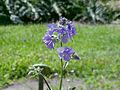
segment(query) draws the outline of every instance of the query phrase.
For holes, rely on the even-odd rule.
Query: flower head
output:
[[[72,48],[65,47],[63,48],[64,47],[59,47],[57,50],[58,53],[60,58],[64,59],[65,61],[69,61],[71,59],[75,52],[74,51]],[[77,57],[77,59],[78,59],[78,58]]]
[[[60,24],[65,25],[67,23],[67,19],[64,17],[60,17]]]
[[[51,28],[56,28],[58,26],[56,24],[52,23],[53,24],[48,24],[48,28],[53,29]]]
[[[73,27],[72,22],[68,22],[67,29],[69,35],[69,39],[70,38],[75,35],[76,35],[76,30],[74,26]]]
[[[48,34],[47,34],[43,37],[43,41],[48,48],[53,49],[55,45],[56,41],[56,37]]]
[[[48,28],[47,35],[44,36],[43,39],[44,42],[48,48],[54,48],[56,41],[56,39],[52,36],[56,35],[57,39],[61,42],[65,44],[66,43],[67,43],[69,39],[72,39],[72,35],[73,37],[76,33],[76,30],[71,21],[68,21],[65,17],[61,17],[59,22],[57,23],[59,24],[53,24],[55,23],[49,24],[48,23]]]
[[[46,32],[50,35],[53,35],[57,28],[57,25],[55,24],[48,24],[48,32]]]
[[[61,35],[61,40],[63,43],[67,43],[68,39],[70,38],[71,40],[72,36],[76,35],[76,30],[71,21],[67,21],[67,19],[63,17],[63,18],[60,19],[62,23],[63,22],[66,24],[64,25],[60,25],[61,29],[59,29],[59,33],[58,31],[59,35]]]

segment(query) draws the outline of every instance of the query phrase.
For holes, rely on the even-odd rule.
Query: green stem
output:
[[[63,63],[61,58],[61,76],[60,81],[59,90],[61,90],[62,86],[63,78]]]
[[[62,48],[63,45],[61,41],[60,45]]]
[[[61,76],[60,81],[59,90],[61,90],[62,86],[63,78],[63,62],[61,57]],[[61,41],[61,45],[60,43],[61,47],[63,46]]]

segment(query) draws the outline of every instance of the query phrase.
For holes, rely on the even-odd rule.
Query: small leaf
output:
[[[65,62],[64,66],[62,67],[65,69],[66,69],[69,63],[70,62]]]
[[[32,75],[34,72],[35,71],[29,71],[28,75]]]

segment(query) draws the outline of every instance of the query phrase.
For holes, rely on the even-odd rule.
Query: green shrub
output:
[[[8,15],[9,14],[7,9],[5,5],[5,1],[4,0],[0,0],[0,13]]]
[[[9,17],[9,16],[2,14],[0,16],[0,25],[1,25],[5,24],[3,25],[12,24],[12,22]]]
[[[109,23],[112,18],[111,15],[113,16],[112,10],[109,9],[109,7],[107,7],[104,3],[99,0],[85,0],[83,1],[78,1],[78,6],[81,6],[80,11],[80,13],[77,13],[76,17],[73,19],[80,19],[81,22],[85,22],[96,23]]]
[[[0,12],[4,13],[9,16],[11,20],[15,23],[19,23],[36,22],[43,22],[55,20],[55,21],[59,19],[59,16],[64,16],[69,19],[72,20],[80,20],[81,22],[90,23],[110,23],[114,20],[118,19],[120,15],[119,16],[119,11],[115,11],[108,6],[107,7],[107,2],[110,0],[5,0],[1,0],[0,3]]]

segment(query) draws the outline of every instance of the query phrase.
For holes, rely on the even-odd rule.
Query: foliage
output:
[[[1,25],[5,24],[9,24],[12,23],[9,18],[9,13],[5,5],[5,4],[4,0],[0,0],[0,25],[3,24]],[[7,22],[6,23],[6,21],[7,21]]]
[[[108,8],[110,7],[108,7],[99,0],[84,0],[82,1],[78,1],[77,4],[78,2],[80,7],[81,5],[81,10],[80,8],[81,12],[79,13],[78,13],[74,19],[80,19],[81,22],[85,22],[94,23],[94,24],[98,22],[99,23],[108,23],[112,20],[113,20],[111,16],[113,16],[115,15],[111,12],[113,11]]]
[[[16,23],[27,22],[43,22],[47,21],[48,22],[54,20],[58,20],[61,15],[66,17],[71,20],[73,19],[76,20],[80,20],[82,22],[97,23],[109,23],[114,20],[117,20],[113,17],[120,18],[116,16],[120,13],[119,11],[114,11],[109,7],[107,6],[107,2],[110,0],[1,0],[0,3],[0,11],[1,11],[10,17],[12,21]]]
[[[9,13],[5,5],[5,1],[4,0],[0,0],[0,14],[4,14],[8,15]]]
[[[33,1],[30,2],[35,3],[35,6],[37,10],[38,11],[41,18],[40,20],[45,21],[45,20],[49,21],[51,19],[58,20],[59,18],[59,16],[64,15],[62,16],[67,16],[67,17],[72,19],[73,18],[75,14],[74,9],[76,12],[74,5],[74,0],[39,0],[36,4],[35,1],[31,0]],[[72,10],[72,14],[71,12]]]
[[[5,25],[12,24],[12,22],[9,17],[10,16],[8,16],[4,14],[0,14],[0,25],[4,25],[3,24]],[[7,21],[7,22],[6,23],[6,21]]]
[[[120,34],[119,26],[105,25],[88,26],[84,26],[76,25],[77,31],[78,32],[72,44],[68,43],[69,46],[74,48],[74,49],[77,53],[77,54],[81,56],[81,61],[77,61],[77,62],[73,60],[72,59],[67,68],[68,72],[66,72],[68,76],[69,75],[70,75],[73,70],[74,72],[72,74],[86,81],[85,84],[94,89],[94,88],[104,90],[104,89],[108,87],[108,89],[108,90],[112,90],[107,86],[109,85],[113,90],[117,90],[115,87],[119,88],[117,89],[119,90],[120,89],[119,85],[120,77],[120,64],[119,66],[120,60],[120,51],[119,53],[120,47]],[[6,85],[10,83],[14,80],[27,76],[28,71],[28,67],[36,63],[44,63],[52,67],[52,74],[56,73],[56,72],[60,73],[60,64],[57,55],[57,51],[55,54],[52,50],[48,50],[44,45],[41,39],[44,35],[45,31],[47,25],[21,25],[15,26],[9,25],[11,26],[1,26],[0,29],[0,86]]]
[[[22,23],[23,21],[26,22],[31,21],[35,21],[38,17],[38,13],[37,13],[35,8],[33,7],[31,3],[30,3],[26,0],[5,0],[5,4],[7,8],[7,10],[8,10],[10,15],[10,19],[15,23]]]

